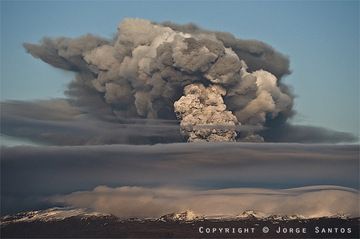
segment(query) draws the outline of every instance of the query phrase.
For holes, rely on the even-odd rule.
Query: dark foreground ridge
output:
[[[257,218],[251,215],[246,217],[238,218],[209,219],[197,217],[191,219],[184,217],[180,213],[174,218],[171,214],[155,219],[121,219],[115,216],[107,214],[75,213],[70,213],[54,219],[52,216],[54,212],[50,211],[45,215],[40,216],[33,212],[29,212],[1,218],[1,238],[359,238],[359,218],[330,217],[307,219],[295,217],[277,217]]]

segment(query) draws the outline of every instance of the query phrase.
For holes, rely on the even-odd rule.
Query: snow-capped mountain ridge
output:
[[[301,215],[275,215],[277,214],[272,215],[268,215],[264,213],[257,211],[251,210],[247,210],[242,213],[235,216],[233,215],[218,215],[206,216],[203,218],[210,219],[215,219],[220,220],[218,219],[231,220],[281,220],[285,221],[286,220],[307,219],[307,218]]]
[[[1,223],[3,224],[9,222],[24,222],[41,221],[45,222],[52,221],[58,221],[73,217],[89,218],[90,217],[110,217],[113,215],[108,214],[90,211],[86,209],[81,208],[77,209],[67,208],[60,208],[56,207],[51,209],[41,210],[35,211],[23,212],[13,215],[8,215],[1,218]]]
[[[18,213],[18,214],[1,217],[1,224],[40,221],[42,222],[59,221],[74,217],[82,220],[91,218],[94,219],[107,218],[122,221],[148,221],[171,222],[187,222],[207,220],[220,220],[224,221],[247,220],[257,220],[278,221],[303,220],[321,218],[328,218],[349,219],[349,216],[342,214],[335,214],[330,216],[318,217],[307,217],[300,215],[267,215],[264,213],[252,210],[247,210],[240,214],[236,215],[198,215],[194,212],[190,210],[179,212],[170,213],[157,218],[134,218],[122,219],[111,214],[102,213],[91,211],[81,208],[50,208],[50,209]]]
[[[261,219],[266,217],[266,213],[265,215],[264,213],[252,210],[247,210],[240,214],[235,217],[236,218],[241,219],[239,218],[249,219],[253,218],[254,219]]]
[[[158,220],[161,221],[165,221],[163,222],[170,221],[191,221],[204,219],[204,217],[196,215],[193,211],[189,210],[179,213],[172,213],[161,216]]]

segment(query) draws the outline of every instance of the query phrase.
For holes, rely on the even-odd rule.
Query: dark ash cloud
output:
[[[217,32],[205,30],[193,23],[182,25],[177,24],[172,22],[164,22],[163,25],[170,27],[175,30],[188,33],[201,33],[205,32],[208,33],[213,34],[220,40],[224,43],[225,47],[229,47],[235,51],[239,58],[244,60],[248,65],[250,71],[254,71],[258,70],[263,69],[272,73],[279,79],[286,75],[291,73],[289,68],[290,62],[288,57],[282,54],[277,51],[272,47],[265,43],[257,40],[249,40],[239,39],[230,33],[224,32]]]
[[[327,128],[313,126],[299,125],[292,125],[287,123],[277,130],[273,129],[263,130],[262,134],[268,141],[273,142],[286,142],[309,143],[320,143],[318,142],[327,143],[352,142],[358,141],[358,138],[351,134],[346,132],[341,132],[327,129]]]
[[[320,145],[268,143],[229,143],[203,144],[199,143],[191,144],[173,144],[143,145],[139,146],[131,145],[57,146],[35,147],[2,147],[1,152],[1,167],[2,213],[31,208],[39,205],[39,201],[33,198],[45,198],[54,194],[65,194],[82,190],[90,190],[99,185],[107,185],[111,187],[130,186],[178,186],[208,189],[240,187],[282,188],[297,187],[307,185],[336,185],[358,189],[359,160],[359,145]]]
[[[68,100],[62,100],[37,101],[33,102],[11,101],[1,103],[1,133],[6,135],[33,140],[33,141],[50,145],[83,145],[106,144],[148,144],[172,142],[178,142],[183,141],[178,129],[177,121],[156,120],[144,119],[120,119],[110,114],[98,117],[71,105]]]

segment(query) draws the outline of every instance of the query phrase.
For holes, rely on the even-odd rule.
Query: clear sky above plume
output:
[[[359,1],[343,1],[295,2],[281,1],[275,2],[225,1],[221,3],[214,1],[148,1],[144,2],[138,1],[65,1],[1,1],[1,100],[16,99],[24,100],[62,97],[67,84],[73,77],[72,73],[64,72],[34,59],[23,50],[22,43],[27,42],[37,43],[44,36],[56,37],[61,36],[74,37],[89,33],[112,38],[117,25],[124,17],[138,17],[160,22],[168,20],[179,23],[193,22],[206,29],[230,32],[243,39],[256,39],[266,42],[290,57],[290,67],[293,73],[285,78],[285,82],[293,87],[296,95],[295,108],[298,112],[294,119],[295,122],[317,125],[348,132],[358,135],[359,107]]]

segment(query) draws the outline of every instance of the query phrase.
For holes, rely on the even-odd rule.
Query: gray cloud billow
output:
[[[359,145],[335,145],[266,143],[262,144],[254,143],[200,143],[192,144],[178,143],[176,144],[141,145],[109,145],[75,146],[2,147],[1,152],[1,179],[2,213],[6,213],[33,208],[38,208],[43,199],[55,194],[67,194],[75,191],[90,190],[99,185],[106,185],[110,187],[132,186],[155,187],[188,187],[202,189],[237,188],[242,187],[283,188],[300,187],[306,185],[335,185],[358,189],[359,160]]]
[[[236,135],[239,140],[252,141],[264,141],[260,133],[247,131],[237,134],[235,127],[220,130],[215,126],[220,125],[230,126],[243,125],[261,126],[279,117],[287,118],[293,115],[293,96],[288,87],[281,81],[281,77],[290,73],[288,59],[268,45],[259,41],[238,39],[228,33],[208,31],[192,25],[178,25],[171,23],[158,24],[142,19],[125,19],[120,23],[116,37],[111,40],[89,35],[73,39],[63,37],[54,39],[44,38],[39,45],[27,43],[23,44],[30,54],[53,66],[78,73],[76,79],[70,84],[66,94],[79,106],[100,115],[105,105],[117,117],[135,117],[153,119],[176,119],[174,105],[184,94],[184,87],[198,86],[206,88],[201,92],[207,95],[207,101],[202,97],[194,98],[190,96],[187,100],[199,101],[199,104],[188,104],[187,112],[183,112],[177,115],[181,121],[181,131],[188,141],[233,141]],[[187,130],[199,125],[204,127],[200,130]],[[230,116],[231,120],[223,119]],[[216,111],[213,105],[218,105]]]

